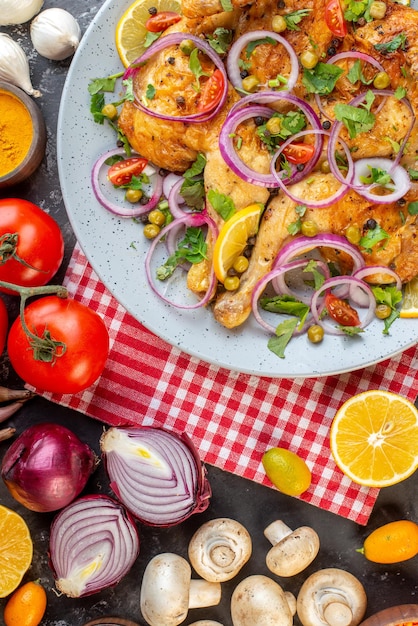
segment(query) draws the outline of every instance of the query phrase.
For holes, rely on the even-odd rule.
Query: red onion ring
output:
[[[205,122],[213,118],[224,106],[228,92],[228,79],[224,65],[220,57],[206,41],[192,34],[179,32],[177,33],[172,33],[160,38],[156,41],[137,59],[128,67],[123,77],[124,80],[133,77],[136,72],[140,71],[142,65],[156,54],[168,47],[181,44],[185,39],[191,40],[198,49],[206,54],[214,64],[221,71],[224,81],[223,90],[219,101],[216,105],[210,112],[204,111],[193,114],[181,116],[163,114],[149,108],[143,104],[136,94],[134,104],[151,116],[159,118],[168,121],[195,122]]]
[[[253,117],[260,116],[269,118],[275,111],[263,105],[276,103],[282,101],[290,103],[298,107],[305,115],[308,121],[316,132],[321,130],[321,124],[317,115],[310,105],[293,94],[282,92],[265,91],[260,93],[244,97],[232,106],[228,115],[221,129],[219,140],[219,146],[222,157],[235,174],[247,182],[260,186],[275,188],[279,186],[277,179],[273,174],[264,174],[257,172],[241,161],[233,145],[233,136],[238,126],[241,122]],[[291,179],[295,182],[301,179],[314,168],[318,161],[323,147],[323,136],[317,132],[315,141],[315,150],[314,154],[302,172],[295,172]]]
[[[352,183],[353,188],[357,193],[373,203],[386,204],[393,203],[405,196],[410,189],[412,185],[409,175],[403,167],[399,164],[395,166],[393,161],[389,159],[380,157],[366,158],[360,159],[354,163],[354,175]],[[359,178],[369,175],[369,166],[382,169],[390,174],[394,184],[394,190],[390,193],[383,195],[378,195],[373,193],[373,189],[381,187],[376,183],[368,184],[363,183]]]
[[[372,291],[367,283],[351,275],[352,276],[340,276],[331,278],[325,281],[321,287],[314,292],[311,302],[311,309],[315,323],[323,327],[328,334],[337,335],[345,335],[345,332],[327,321],[321,314],[323,309],[323,303],[320,298],[323,292],[331,289],[335,287],[349,287],[349,292],[353,288],[362,290],[368,298],[368,308],[364,317],[360,322],[359,327],[363,329],[373,320],[376,306],[376,301]]]
[[[184,181],[184,177],[182,177],[174,183],[166,197],[168,201],[170,211],[174,218],[182,217],[187,213],[181,208],[180,203],[184,204],[180,191]]]
[[[287,263],[291,260],[298,256],[303,255],[317,248],[323,247],[327,247],[336,249],[346,253],[353,259],[353,272],[365,265],[364,260],[357,247],[350,243],[345,237],[334,234],[324,234],[313,237],[299,236],[283,246],[279,252],[273,264],[273,270]]]
[[[371,265],[369,266],[365,266],[353,272],[353,276],[361,280],[365,280],[367,276],[371,276],[377,274],[382,275],[389,278],[390,276],[392,280],[386,280],[385,284],[389,284],[394,283],[397,290],[402,291],[402,283],[397,273],[385,266],[375,265]],[[359,306],[367,306],[367,302],[362,291],[355,287],[350,289],[350,299]]]
[[[122,148],[116,148],[105,153],[97,159],[93,167],[91,176],[93,192],[99,203],[106,209],[115,215],[128,218],[138,217],[147,213],[157,205],[161,197],[163,186],[163,180],[157,169],[155,175],[155,183],[152,196],[146,204],[127,207],[117,204],[108,199],[100,188],[99,178],[101,169],[107,159],[115,155],[127,155]]]
[[[134,520],[122,505],[107,496],[91,495],[80,498],[69,505],[56,516],[51,526],[50,539],[50,564],[54,574],[57,589],[69,597],[76,598],[87,596],[117,584],[130,570],[139,553],[140,545],[139,536]]]
[[[211,268],[209,285],[208,289],[203,297],[195,303],[191,305],[176,303],[162,294],[156,286],[152,274],[151,265],[151,261],[157,245],[162,238],[167,236],[172,229],[178,229],[179,225],[198,227],[203,226],[205,223],[209,228],[215,241],[218,234],[218,229],[214,221],[204,212],[200,213],[193,213],[185,214],[181,217],[175,219],[161,230],[159,234],[152,241],[152,243],[148,250],[145,261],[145,267],[147,279],[151,288],[157,296],[167,303],[180,309],[193,310],[207,305],[211,298],[216,284],[216,277],[212,266]]]
[[[285,90],[292,91],[297,81],[299,73],[299,61],[293,46],[283,37],[275,32],[262,30],[250,31],[242,35],[234,42],[229,51],[226,64],[228,76],[233,86],[239,91],[243,92],[242,80],[239,69],[239,58],[244,47],[251,42],[268,37],[275,40],[285,48],[289,56],[291,64],[290,74],[287,81],[287,84],[283,86]]]
[[[285,274],[281,274],[272,280],[272,286],[276,293],[281,294],[286,294],[294,297],[305,304],[310,304],[311,299],[310,295],[305,296],[304,294],[296,293],[289,287],[285,279]],[[305,267],[311,260],[303,258],[286,263],[287,271],[291,271],[291,270]],[[325,279],[330,278],[330,273],[328,265],[324,261],[316,260],[316,268],[324,274]]]
[[[107,430],[103,435],[100,442],[106,469],[111,483],[111,487],[118,498],[137,519],[146,524],[155,526],[166,527],[180,523],[195,513],[203,512],[208,507],[211,491],[206,475],[205,469],[192,442],[186,433],[178,435],[163,428],[144,427],[114,427]]]

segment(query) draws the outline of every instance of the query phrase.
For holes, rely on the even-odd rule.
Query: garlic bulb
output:
[[[29,64],[28,60],[21,46],[8,35],[4,33],[0,33],[0,79],[13,84],[21,88],[30,95],[37,97],[42,94],[33,88],[30,77]]]
[[[41,9],[44,3],[44,0],[0,0],[0,25],[6,26],[4,25],[22,24],[32,19]]]
[[[30,33],[33,45],[36,50],[40,55],[52,60],[62,60],[72,55],[78,47],[81,35],[81,30],[76,20],[70,13],[63,9],[57,8],[52,8],[41,12],[32,22],[30,28]]]

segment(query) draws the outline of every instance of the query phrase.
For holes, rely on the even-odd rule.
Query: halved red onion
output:
[[[120,204],[112,201],[107,197],[104,189],[106,185],[109,185],[109,190],[112,186],[106,177],[106,182],[100,182],[100,176],[101,170],[106,160],[115,155],[127,155],[122,148],[117,148],[107,152],[98,158],[93,167],[91,176],[93,192],[96,198],[102,206],[112,213],[120,217],[132,218],[140,216],[145,214],[152,210],[158,203],[161,197],[163,186],[163,179],[157,168],[155,170],[153,174],[155,181],[151,197],[147,203],[142,205],[140,204],[127,206],[123,204],[124,200],[122,196]]]
[[[183,521],[193,514],[204,511],[208,507],[211,491],[204,467],[192,442],[186,433],[176,434],[165,429],[143,426],[141,427],[112,427],[103,434],[100,443],[106,469],[110,479],[113,492],[134,516],[143,523],[155,526],[173,526]]]
[[[228,115],[221,129],[219,140],[219,146],[222,157],[235,174],[244,180],[253,184],[276,189],[279,185],[276,177],[273,173],[265,174],[257,172],[243,162],[235,149],[233,139],[236,130],[240,123],[248,119],[258,116],[269,118],[273,115],[275,109],[263,105],[269,105],[273,106],[283,101],[297,107],[303,112],[312,128],[319,132],[315,132],[315,152],[311,159],[302,172],[295,172],[292,176],[292,182],[297,182],[304,177],[314,168],[320,156],[323,144],[323,133],[318,116],[309,104],[293,94],[286,92],[263,91],[257,94],[246,96],[232,106]]]
[[[217,69],[221,71],[224,80],[223,89],[220,100],[212,110],[199,112],[194,114],[184,115],[172,115],[164,114],[146,106],[140,97],[136,93],[134,104],[145,112],[154,117],[169,121],[194,122],[205,122],[213,118],[224,106],[228,92],[228,81],[226,71],[221,58],[207,42],[199,37],[188,33],[177,32],[166,35],[157,40],[137,59],[127,69],[123,78],[125,79],[130,78],[135,75],[148,60],[161,51],[168,47],[181,44],[186,39],[192,41],[197,49],[205,53],[214,64]]]
[[[213,241],[217,240],[218,228],[214,221],[207,214],[205,210],[201,213],[186,213],[182,216],[175,219],[161,230],[157,236],[152,241],[152,243],[147,252],[145,263],[145,269],[148,282],[151,288],[158,297],[169,304],[178,308],[189,310],[196,309],[207,305],[211,298],[216,284],[216,277],[212,266],[210,272],[208,289],[203,297],[193,304],[186,304],[174,301],[163,294],[157,287],[152,271],[151,262],[157,246],[161,239],[168,237],[170,250],[174,246],[170,233],[173,231],[179,232],[180,227],[186,226],[199,227],[207,225],[212,234]]]
[[[267,37],[273,39],[284,47],[290,59],[291,67],[289,76],[287,80],[287,84],[282,87],[288,91],[292,91],[297,81],[299,73],[299,61],[293,46],[283,37],[275,32],[263,30],[256,30],[254,31],[249,31],[242,35],[234,42],[229,51],[226,65],[229,79],[235,88],[239,91],[243,92],[242,78],[240,74],[239,61],[242,50],[250,43]]]
[[[288,243],[283,246],[279,252],[273,264],[273,269],[277,268],[297,257],[308,253],[315,249],[326,247],[332,248],[346,253],[352,258],[353,264],[353,272],[366,264],[358,248],[349,242],[345,237],[334,234],[321,234],[313,237],[300,236],[296,237]]]
[[[138,532],[134,519],[121,504],[108,496],[100,495],[90,495],[78,499],[61,511],[53,521],[50,534],[50,564],[53,571],[57,589],[68,597],[77,598],[90,595],[117,584],[130,570],[139,553],[140,543]]]
[[[412,184],[409,175],[402,165],[396,165],[389,159],[380,157],[358,159],[354,164],[354,175],[352,185],[357,193],[373,203],[386,204],[393,203],[405,196],[410,189]],[[362,182],[361,177],[367,178],[370,174],[370,168],[375,168],[388,172],[393,182],[393,191],[382,195],[373,193],[374,189],[379,189],[381,186],[375,183],[369,184]]]
[[[56,511],[66,506],[80,494],[97,464],[96,456],[90,447],[79,439],[72,431],[61,425],[52,423],[41,423],[28,427],[7,449],[2,460],[1,473],[2,478],[13,497],[31,511],[44,512]]]
[[[376,306],[376,301],[372,291],[366,282],[350,275],[351,276],[338,276],[326,280],[320,288],[314,292],[311,302],[311,310],[316,324],[321,325],[328,334],[337,335],[345,335],[346,333],[335,325],[337,322],[330,322],[322,316],[323,306],[323,302],[321,298],[322,294],[326,291],[341,287],[345,288],[349,294],[353,288],[363,291],[367,299],[367,310],[360,322],[359,327],[363,329],[373,320]]]

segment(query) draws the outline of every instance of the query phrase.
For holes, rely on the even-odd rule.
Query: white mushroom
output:
[[[211,620],[200,620],[195,622],[194,622],[188,626],[224,626],[219,622]]]
[[[205,523],[195,532],[189,544],[188,553],[189,559],[197,574],[208,581],[217,582],[224,582],[233,578],[250,558],[252,551],[252,541],[250,535],[244,526],[237,521],[229,518],[218,518]]]
[[[237,585],[231,597],[231,614],[233,626],[292,626],[293,622],[293,616],[288,604],[285,593],[279,584],[264,575],[254,575],[246,578]]]
[[[152,558],[145,570],[142,582],[140,600],[140,608],[145,621],[151,626],[176,626],[186,619],[189,609],[213,606],[219,604],[221,597],[221,588],[220,584],[199,579],[191,580],[191,568],[188,562],[182,556],[171,553],[162,553]]]
[[[314,560],[318,553],[320,545],[319,537],[315,530],[307,526],[300,527],[293,531],[281,520],[277,520],[269,525],[263,533],[273,546],[268,553],[266,557],[266,564],[270,571],[279,576],[284,577],[291,577],[301,572]]]
[[[367,599],[365,591],[359,580],[349,572],[335,568],[327,568],[314,573],[305,581],[300,590],[297,599],[297,614],[303,626],[356,626],[361,622],[366,609]]]

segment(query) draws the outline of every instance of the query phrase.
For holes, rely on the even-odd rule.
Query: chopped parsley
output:
[[[236,208],[233,201],[230,197],[215,190],[211,189],[208,192],[207,197],[212,206],[215,210],[222,218],[225,222],[236,212]]]
[[[406,46],[407,39],[406,34],[402,32],[397,35],[391,40],[387,42],[379,44],[374,44],[375,49],[383,54],[388,54],[394,52],[399,49],[404,51]]]
[[[213,34],[205,35],[210,45],[218,54],[222,55],[226,53],[232,41],[233,37],[233,31],[225,28],[220,27],[214,30]]]
[[[193,227],[187,227],[184,238],[179,242],[176,250],[165,262],[165,263],[156,270],[156,275],[159,280],[164,280],[170,277],[174,272],[177,267],[185,262],[195,264],[200,262],[206,258],[207,246],[202,229]]]
[[[375,228],[367,230],[365,234],[361,238],[359,242],[359,247],[363,249],[367,253],[371,253],[373,247],[377,244],[390,238],[390,236],[385,230],[381,228],[377,223]]]
[[[373,0],[345,0],[345,5],[344,16],[345,20],[350,21],[355,23],[362,19],[368,22],[373,20],[370,14],[370,6]]]
[[[400,314],[399,310],[397,306],[402,300],[402,292],[398,290],[395,286],[372,286],[372,290],[377,304],[383,304],[390,307],[391,311],[390,315],[384,319],[384,327],[383,334],[389,334],[389,327],[399,318]]]
[[[205,192],[203,174],[206,163],[206,159],[203,154],[199,153],[195,161],[188,170],[183,173],[184,181],[181,186],[180,193],[186,203],[191,209],[202,210],[204,206]]]
[[[320,95],[328,95],[334,90],[336,83],[339,78],[344,72],[344,70],[333,64],[320,62],[312,69],[304,69],[302,78],[302,82],[308,93],[316,93]]]
[[[260,138],[267,147],[270,152],[273,153],[277,150],[278,145],[291,136],[299,132],[305,128],[307,124],[305,115],[299,111],[290,111],[286,113],[275,112],[270,119],[275,118],[281,122],[277,124],[277,130],[273,133],[268,129],[273,126],[267,122],[257,127],[257,133]]]
[[[358,107],[341,103],[335,105],[334,109],[334,113],[337,120],[344,123],[349,133],[350,138],[352,139],[362,132],[366,132],[372,129],[375,123],[375,116],[370,110],[375,97],[371,91],[367,91],[365,98],[365,102]]]
[[[301,30],[298,25],[302,20],[305,17],[313,10],[311,9],[301,9],[290,13],[284,14],[283,13],[283,17],[286,23],[287,29],[295,31]]]

